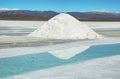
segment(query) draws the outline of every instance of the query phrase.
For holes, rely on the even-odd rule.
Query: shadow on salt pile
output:
[[[52,67],[66,64],[71,63],[82,62],[87,60],[99,58],[104,57],[115,55],[116,55],[120,54],[120,44],[111,44],[107,45],[103,45],[93,46],[88,49],[82,53],[78,54],[75,56],[69,59],[65,60],[59,59],[56,57],[48,53],[49,52],[37,54],[32,54],[20,56],[11,57],[5,58],[1,58],[0,61],[0,76],[1,78],[15,75],[29,72],[31,71],[43,69]]]

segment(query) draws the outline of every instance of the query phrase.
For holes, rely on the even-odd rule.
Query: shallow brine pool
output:
[[[99,58],[107,57],[111,56],[120,55],[120,44],[108,44],[104,45],[99,45],[93,46],[89,48],[81,53],[74,56],[68,59],[60,59],[55,56],[52,55],[48,52],[50,51],[41,53],[33,54],[23,55],[10,57],[2,58],[0,58],[0,77],[2,78],[16,75],[21,74],[27,73],[32,71],[39,70],[52,67],[63,65],[67,64],[80,63],[84,62],[88,60],[93,60]]]

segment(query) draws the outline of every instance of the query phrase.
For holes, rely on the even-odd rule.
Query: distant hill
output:
[[[42,20],[44,21],[49,19],[58,14],[59,14],[58,12],[50,11],[37,11],[23,10],[12,10],[10,11],[0,11],[0,19],[3,20]],[[92,12],[66,12],[69,14],[73,16],[79,20],[86,21],[120,21],[120,13],[106,12],[99,12],[96,11]]]

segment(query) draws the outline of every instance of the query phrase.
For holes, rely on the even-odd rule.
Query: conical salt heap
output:
[[[62,13],[52,18],[46,23],[42,26],[41,26],[36,30],[30,34],[28,35],[34,37],[38,37],[48,39],[92,39],[101,38],[102,36],[98,34],[91,29],[86,25],[82,23],[70,15],[68,14]]]

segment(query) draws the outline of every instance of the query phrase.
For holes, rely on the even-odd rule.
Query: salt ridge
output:
[[[76,19],[70,15],[68,14],[62,13],[58,15],[57,15],[49,20],[49,21],[42,26],[40,27],[36,30],[30,34],[29,35],[29,36],[34,37],[38,37],[48,39],[92,39],[101,38],[102,36],[93,31],[93,30],[86,25]]]

